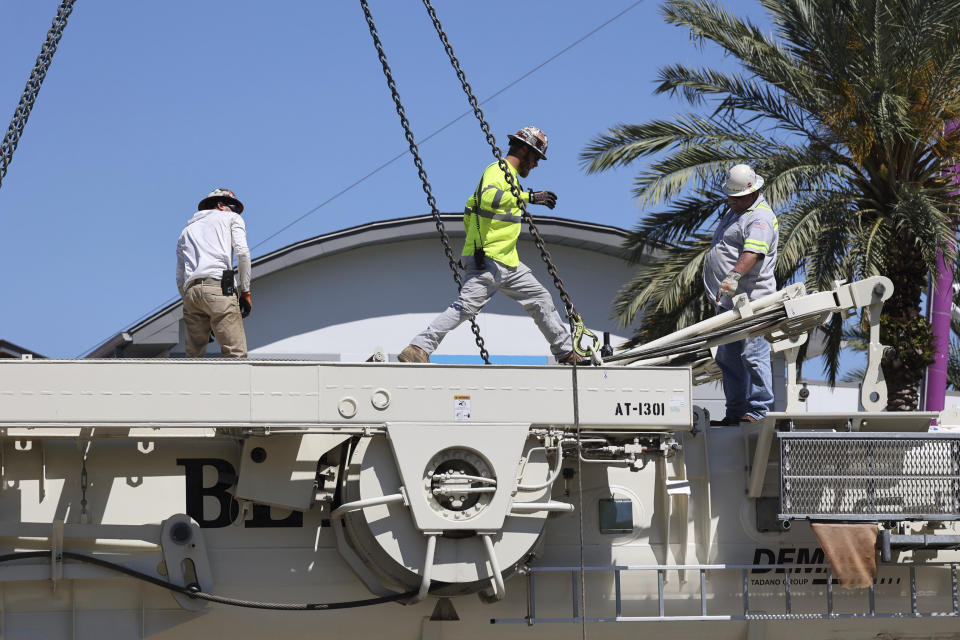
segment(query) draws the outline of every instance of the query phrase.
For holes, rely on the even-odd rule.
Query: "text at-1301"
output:
[[[641,402],[635,403],[628,403],[630,402],[617,403],[614,413],[617,416],[660,416],[665,415],[665,403],[661,402]]]

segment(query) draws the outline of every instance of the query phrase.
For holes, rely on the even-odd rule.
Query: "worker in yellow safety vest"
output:
[[[397,357],[402,362],[427,362],[446,334],[477,314],[496,292],[500,291],[521,304],[550,344],[551,352],[558,362],[571,363],[576,360],[569,328],[559,315],[550,294],[519,259],[516,246],[521,230],[522,210],[499,163],[494,162],[485,169],[476,189],[467,201],[464,216],[466,236],[460,264],[466,271],[466,277],[458,299],[432,321]],[[546,160],[548,138],[538,127],[528,126],[509,136],[509,147],[505,162],[513,182],[519,189],[519,178],[526,178],[541,160]],[[557,195],[550,191],[524,191],[520,188],[520,199],[525,203],[543,205],[551,209],[556,206]]]

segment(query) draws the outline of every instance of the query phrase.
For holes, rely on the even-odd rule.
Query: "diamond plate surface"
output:
[[[960,438],[924,437],[913,434],[909,437],[863,438],[835,434],[841,437],[808,436],[779,438],[781,461],[781,514],[793,517],[824,516],[872,519],[878,515],[892,519],[903,517],[960,518]]]

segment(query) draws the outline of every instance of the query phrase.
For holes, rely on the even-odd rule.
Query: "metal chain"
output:
[[[422,0],[437,32],[476,117],[504,176],[510,187],[511,193],[515,197],[528,224],[528,228],[553,280],[565,307],[567,315],[571,322],[577,322],[579,316],[567,291],[543,239],[521,197],[519,185],[515,183],[499,148],[470,85],[467,81],[464,73],[430,0]]]
[[[62,0],[32,72],[27,82],[6,134],[0,147],[0,185],[5,176],[9,165],[38,94],[66,25],[67,19],[72,11],[75,0]]]
[[[389,88],[412,156],[433,216],[455,281],[459,292],[463,285],[462,278],[440,215],[415,140],[400,97],[370,10],[366,0],[361,0],[361,5]],[[485,364],[490,364],[489,356],[475,318],[471,318],[469,322],[482,358]]]
[[[86,524],[88,520],[87,503],[86,494],[88,486],[88,474],[86,465],[87,457],[90,445],[90,441],[84,441],[81,445],[81,472],[80,477],[81,499],[80,503],[81,507],[79,518],[80,524]]]

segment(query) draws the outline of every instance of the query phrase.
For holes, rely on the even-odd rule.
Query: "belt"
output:
[[[221,281],[215,278],[198,278],[191,281],[187,284],[186,288],[189,288],[195,285],[202,284],[210,284],[219,285]]]

